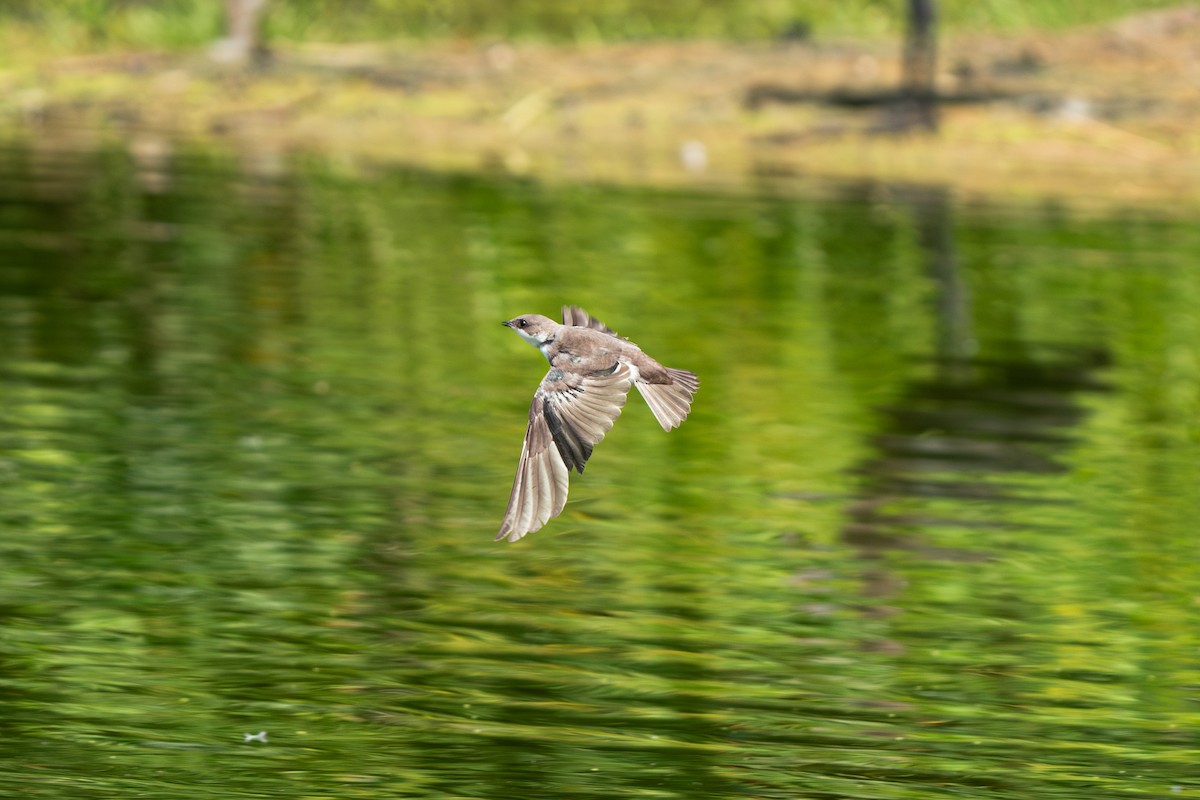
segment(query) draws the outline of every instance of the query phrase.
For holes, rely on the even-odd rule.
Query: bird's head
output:
[[[521,316],[502,322],[501,324],[514,330],[526,341],[536,347],[541,347],[553,338],[560,325],[547,317],[535,314]]]

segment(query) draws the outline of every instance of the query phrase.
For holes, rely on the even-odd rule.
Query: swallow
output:
[[[577,306],[563,306],[562,325],[542,315],[528,314],[501,322],[541,352],[551,365],[531,401],[528,425],[509,502],[496,540],[515,541],[540,528],[563,510],[567,499],[570,469],[581,474],[596,444],[603,439],[621,412],[631,386],[636,386],[665,432],[678,427],[688,415],[700,380],[690,371],[668,368],[644,353],[636,344],[622,337]]]

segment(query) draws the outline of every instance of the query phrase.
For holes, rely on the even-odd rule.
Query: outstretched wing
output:
[[[562,306],[562,324],[572,326],[586,327],[606,333],[619,338],[618,334],[609,328],[605,324],[589,315],[586,311],[576,306]]]
[[[611,369],[586,375],[567,374],[556,368],[549,371],[536,392],[530,407],[529,422],[509,502],[497,539],[514,541],[540,528],[551,518],[561,513],[567,498],[569,470],[573,468],[581,473],[594,447],[606,434],[620,414],[631,385],[631,375],[627,364],[616,363]]]
[[[562,511],[567,498],[569,472],[554,442],[545,414],[545,400],[540,389],[531,402],[528,426],[511,494],[497,540],[505,538],[515,541],[531,531],[536,530]]]

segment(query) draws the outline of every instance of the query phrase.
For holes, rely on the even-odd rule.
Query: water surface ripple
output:
[[[389,170],[354,175],[317,161],[264,165],[186,149],[146,162],[119,150],[77,153],[10,147],[0,158],[0,791],[41,798],[1063,798],[1200,796],[1197,548],[1200,356],[1200,227],[1139,211],[1101,215],[1052,206],[964,203],[935,188],[850,185],[736,196],[594,187],[550,187],[516,180]],[[697,371],[704,382],[689,422],[665,436],[637,396],[589,464],[561,518],[516,545],[493,544],[519,451],[528,401],[546,366],[498,321],[577,302],[670,365]]]

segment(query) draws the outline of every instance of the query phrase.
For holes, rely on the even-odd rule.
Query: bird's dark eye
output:
[[[527,327],[528,323],[527,320],[523,319],[519,319],[517,322],[518,327],[523,328]]]

